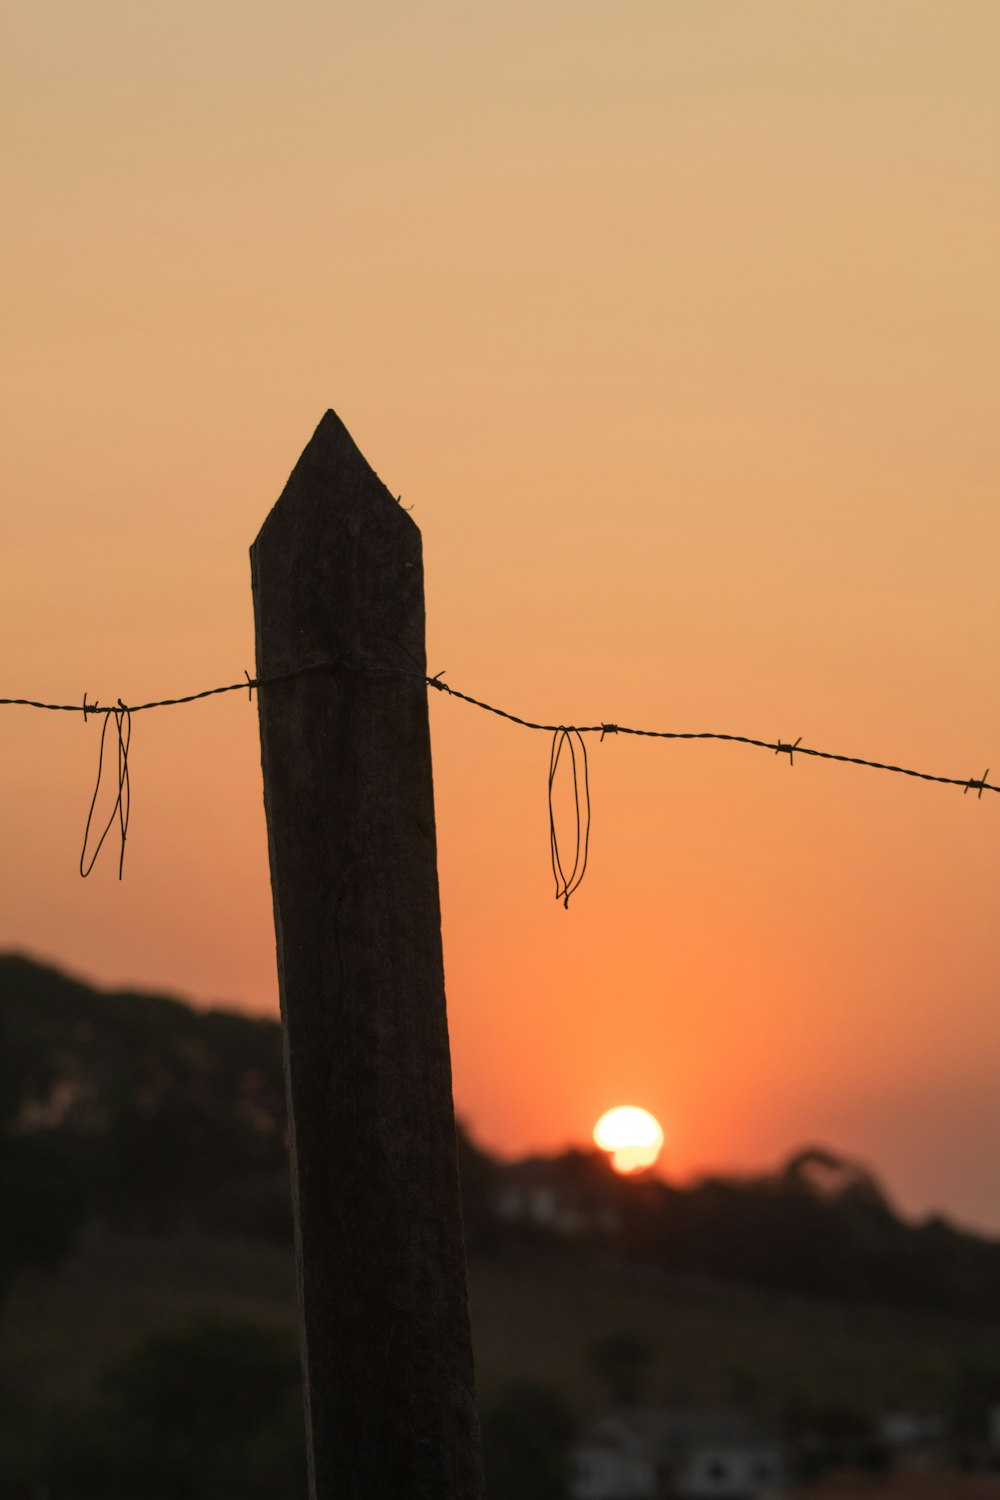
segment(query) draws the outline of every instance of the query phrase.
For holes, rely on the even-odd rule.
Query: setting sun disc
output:
[[[596,1144],[611,1155],[614,1168],[625,1175],[652,1165],[658,1157],[664,1142],[664,1133],[658,1121],[647,1111],[635,1106],[623,1105],[609,1110],[598,1120],[593,1133]]]

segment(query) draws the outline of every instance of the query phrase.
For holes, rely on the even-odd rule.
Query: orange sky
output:
[[[992,0],[601,4],[405,5],[160,4],[11,2],[0,38],[0,106],[5,116],[0,603],[3,695],[139,700],[238,679],[254,653],[247,548],[323,410],[332,405],[425,534],[431,671],[526,716],[777,736],[965,777],[999,765],[1000,515],[1000,10]],[[819,1140],[872,1161],[909,1211],[938,1207],[1000,1230],[1000,1026],[997,993],[998,799],[726,746],[608,740],[592,747],[593,861],[569,913],[551,899],[545,799],[548,741],[436,696],[431,706],[456,1104],[486,1145],[509,1152],[587,1141],[596,1116],[616,1102],[642,1103],[665,1122],[667,1172],[768,1165],[799,1144]],[[135,720],[132,826],[123,885],[110,858],[84,883],[75,872],[100,730],[75,718],[3,709],[0,940],[93,976],[273,1011],[275,973],[255,709],[238,695]]]

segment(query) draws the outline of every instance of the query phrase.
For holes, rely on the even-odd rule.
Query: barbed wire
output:
[[[279,673],[255,677],[244,671],[245,680],[175,697],[128,705],[119,698],[114,705],[88,702],[86,691],[80,704],[52,703],[26,698],[0,698],[0,706],[20,706],[43,711],[82,714],[85,723],[92,716],[103,716],[97,776],[88,813],[80,862],[80,875],[88,877],[117,818],[120,838],[119,876],[121,880],[129,819],[131,791],[128,759],[134,714],[151,710],[186,705],[202,699],[243,690],[252,699],[253,690],[318,672],[344,670],[370,676],[405,676],[525,729],[552,735],[548,784],[551,861],[557,899],[566,907],[583,879],[588,862],[591,808],[587,749],[583,735],[625,735],[666,740],[712,740],[769,750],[776,756],[787,755],[791,767],[796,755],[863,767],[976,792],[980,800],[984,791],[1000,794],[1000,786],[989,783],[989,767],[981,777],[962,778],[931,773],[865,757],[842,754],[802,745],[801,741],[769,740],[718,731],[655,730],[609,722],[575,725],[532,721],[451,687],[440,672],[432,677],[403,667],[360,664],[330,657]],[[92,822],[103,778],[105,739],[110,721],[114,721],[118,746],[118,789],[111,813],[87,863]],[[557,774],[561,763],[569,766],[575,822],[574,860],[568,868],[561,855],[554,802]]]

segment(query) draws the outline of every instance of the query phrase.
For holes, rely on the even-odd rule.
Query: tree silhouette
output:
[[[655,1356],[655,1350],[647,1340],[631,1329],[621,1329],[604,1336],[593,1345],[590,1352],[593,1365],[606,1385],[613,1405],[634,1406],[647,1394],[648,1375]]]
[[[568,1452],[576,1427],[572,1413],[559,1393],[544,1385],[516,1381],[502,1387],[483,1413],[482,1426],[485,1473],[490,1500],[564,1500],[567,1494]]]

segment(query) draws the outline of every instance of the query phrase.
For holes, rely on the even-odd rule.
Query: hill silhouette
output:
[[[186,1229],[283,1245],[291,1240],[281,1033],[278,1023],[221,1010],[198,1011],[176,999],[135,992],[106,993],[21,955],[0,956],[0,1188],[7,1211],[0,1222],[0,1297],[19,1265],[51,1263],[71,1248],[88,1221],[119,1234],[159,1235]],[[470,1255],[483,1258],[520,1254],[617,1264],[653,1277],[682,1278],[856,1304],[872,1303],[994,1320],[1000,1316],[1000,1243],[965,1231],[937,1217],[915,1225],[899,1217],[871,1172],[823,1147],[800,1150],[775,1172],[757,1177],[713,1177],[682,1188],[646,1174],[628,1180],[615,1175],[603,1153],[586,1150],[504,1164],[485,1153],[459,1128],[463,1204]]]

